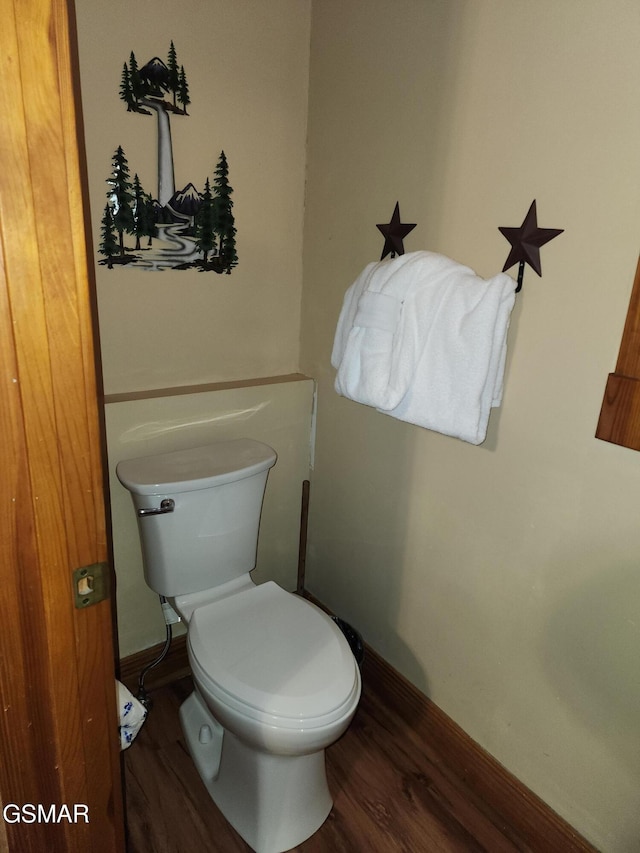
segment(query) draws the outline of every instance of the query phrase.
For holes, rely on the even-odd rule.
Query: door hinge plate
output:
[[[73,574],[74,603],[76,608],[82,609],[109,598],[108,565],[105,561],[76,569]]]

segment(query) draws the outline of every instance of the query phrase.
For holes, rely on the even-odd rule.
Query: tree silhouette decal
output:
[[[195,217],[195,229],[196,245],[203,254],[203,264],[207,264],[209,253],[215,249],[216,243],[214,225],[214,212],[213,197],[211,191],[209,179],[207,177],[200,206]]]
[[[104,211],[101,226],[101,240],[99,248],[100,253],[106,257],[106,262],[110,270],[113,266],[113,256],[117,254],[118,250],[118,242],[116,236],[116,230],[114,225],[110,205],[106,204]]]
[[[118,146],[112,158],[112,175],[107,181],[109,188],[107,195],[109,201],[114,227],[118,234],[120,255],[124,257],[124,233],[133,234],[135,229],[133,206],[134,198],[127,159],[121,146]]]
[[[179,63],[175,45],[171,40],[166,62],[156,56],[140,67],[133,50],[123,65],[120,80],[119,95],[130,113],[156,117],[158,180],[155,198],[144,189],[137,174],[131,179],[129,165],[122,146],[118,146],[112,158],[112,171],[107,181],[107,202],[102,219],[99,252],[104,258],[100,263],[111,269],[116,265],[133,265],[147,270],[192,269],[229,274],[238,263],[236,247],[236,231],[231,197],[233,190],[229,183],[229,166],[223,150],[220,154],[212,180],[207,176],[200,191],[191,181],[176,192],[171,134],[171,117],[185,117],[191,101],[187,76],[183,65]],[[133,238],[133,245],[129,246],[127,236]]]

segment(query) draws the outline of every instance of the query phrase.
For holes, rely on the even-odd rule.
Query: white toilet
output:
[[[117,477],[131,493],[138,520],[146,582],[157,593],[167,598],[188,627],[187,648],[196,689],[180,708],[181,723],[192,758],[214,802],[246,842],[259,853],[280,853],[301,843],[320,827],[333,806],[325,775],[324,749],[344,733],[356,710],[361,688],[359,669],[347,641],[335,623],[316,606],[270,582],[255,586],[249,574],[255,566],[261,507],[269,469],[276,463],[274,449],[251,439],[238,439],[185,450],[123,461],[117,465]]]

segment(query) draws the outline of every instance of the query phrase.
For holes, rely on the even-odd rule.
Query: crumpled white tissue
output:
[[[127,687],[120,682],[116,680],[118,709],[119,713],[119,730],[121,745],[121,751],[127,749],[131,744],[144,724],[147,715],[147,711],[143,704],[129,691]]]

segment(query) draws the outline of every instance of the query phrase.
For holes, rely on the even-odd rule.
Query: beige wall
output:
[[[302,0],[106,3],[78,0],[81,69],[95,244],[112,152],[119,143],[137,163],[154,149],[152,122],[128,113],[117,96],[121,67],[131,49],[145,59],[166,49],[172,38],[188,71],[193,105],[186,123],[174,122],[177,183],[211,173],[221,147],[230,161],[241,265],[230,276],[97,270],[106,390],[115,393],[303,371],[319,380],[316,465],[313,477],[307,572],[309,589],[362,630],[366,640],[424,690],[473,737],[604,851],[635,851],[640,830],[636,799],[640,781],[638,656],[640,455],[593,439],[607,373],[615,361],[638,253],[640,117],[638,106],[640,7],[635,0],[392,0],[313,0]],[[386,221],[399,200],[404,220],[418,223],[405,248],[439,250],[489,276],[500,269],[509,249],[497,226],[519,225],[532,199],[537,198],[540,226],[567,229],[542,251],[543,279],[528,269],[512,320],[504,406],[492,416],[487,442],[478,448],[398,422],[334,395],[329,358],[343,291],[383,245],[374,223]],[[288,509],[277,522],[265,516],[261,536],[274,525],[263,568],[292,588],[297,521],[292,510],[306,466],[309,424],[296,417],[281,457],[291,460],[280,494]],[[123,654],[161,639],[153,596],[121,555],[119,577]],[[171,437],[171,426],[197,416],[161,398],[125,414],[109,413],[112,467],[129,429]],[[119,493],[115,535],[136,546],[126,493]],[[217,398],[196,415],[207,421],[258,402]],[[285,403],[273,390],[261,412],[275,412]],[[246,434],[247,423],[236,418],[233,434]],[[305,390],[293,408],[308,411]],[[142,619],[136,597],[147,597]]]
[[[301,261],[309,39],[309,0],[239,0],[214,2],[151,0],[101,2],[78,0],[77,9],[83,104],[94,240],[97,249],[112,155],[119,144],[147,190],[157,185],[155,117],[129,113],[118,95],[123,67],[133,49],[140,66],[156,55],[165,60],[172,39],[188,77],[191,101],[189,116],[172,118],[176,189],[191,181],[200,189],[208,175],[211,179],[222,148],[228,157],[237,231],[238,267],[229,275],[183,271],[146,272],[129,268],[109,270],[99,265],[97,279],[105,386],[107,393],[284,374],[297,370],[301,287]]]
[[[362,630],[365,639],[424,690],[478,742],[605,851],[636,851],[640,834],[637,797],[640,786],[640,522],[640,455],[593,438],[606,377],[613,370],[638,255],[640,211],[639,6],[635,0],[479,0],[317,1],[313,2],[301,369],[319,379],[316,460],[312,491],[308,584],[313,593]],[[479,448],[393,420],[334,394],[330,352],[343,293],[367,262],[378,258],[383,242],[374,224],[387,221],[399,200],[404,221],[417,223],[404,248],[442,251],[487,277],[500,270],[510,249],[497,226],[518,226],[535,197],[541,226],[567,230],[541,250],[543,278],[529,270],[512,319],[504,406],[492,416],[487,442]]]
[[[120,144],[147,191],[157,187],[156,118],[129,113],[118,95],[123,65],[133,50],[140,66],[157,54],[165,61],[171,40],[187,73],[191,102],[188,116],[171,118],[176,189],[192,180],[199,189],[212,174],[222,148],[229,162],[237,235],[238,266],[229,276],[185,271],[144,272],[139,269],[96,267],[103,372],[106,395],[127,395],[142,391],[239,381],[239,388],[106,404],[106,418],[111,486],[120,650],[122,657],[161,641],[165,634],[157,598],[144,584],[137,531],[129,497],[114,477],[118,460],[244,434],[268,442],[280,456],[269,477],[255,580],[275,579],[288,589],[295,588],[302,479],[308,478],[313,386],[310,380],[241,387],[248,380],[296,372],[299,358],[303,210],[310,14],[309,0],[211,2],[154,0],[100,2],[77,0],[77,11],[82,97],[94,244],[97,250],[113,151]]]

